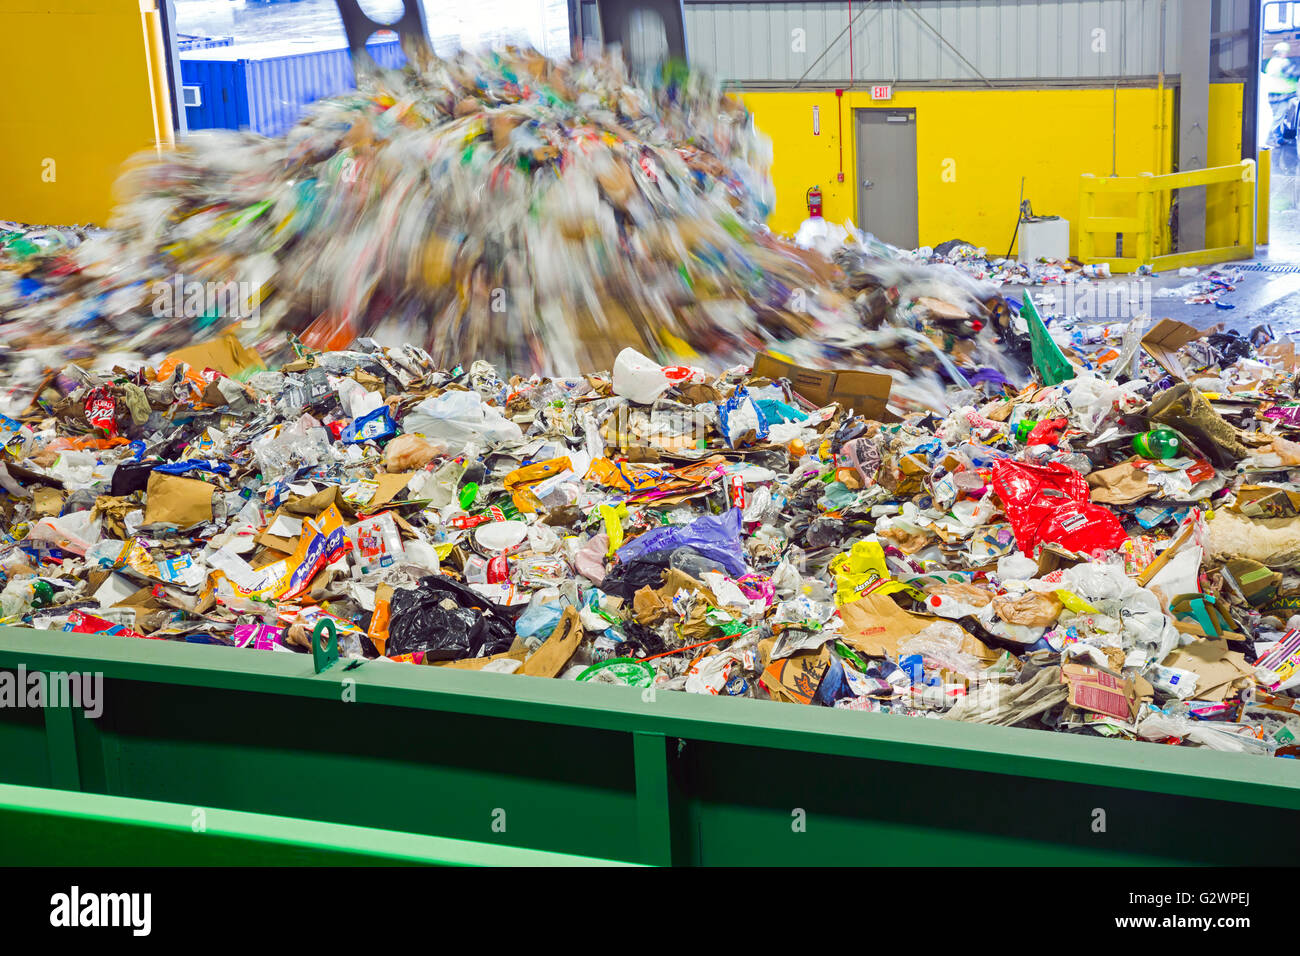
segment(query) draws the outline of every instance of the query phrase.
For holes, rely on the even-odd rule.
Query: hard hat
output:
[[[1290,44],[1286,42],[1279,42],[1273,47],[1272,51],[1273,55],[1281,57],[1289,57],[1291,50]]]

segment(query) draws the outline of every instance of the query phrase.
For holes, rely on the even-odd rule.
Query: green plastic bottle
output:
[[[1180,447],[1180,440],[1178,435],[1171,429],[1164,427],[1158,427],[1145,433],[1135,435],[1132,440],[1132,446],[1135,453],[1144,458],[1153,460],[1174,458],[1178,455]]]

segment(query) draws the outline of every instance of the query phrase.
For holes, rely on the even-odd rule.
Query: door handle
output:
[[[869,180],[863,180],[861,183],[862,188],[869,189],[873,187],[873,182]]]

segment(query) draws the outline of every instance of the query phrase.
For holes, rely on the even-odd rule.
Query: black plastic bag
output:
[[[665,572],[669,564],[671,551],[660,551],[640,557],[624,563],[615,564],[606,575],[600,585],[601,591],[621,598],[626,601],[631,601],[637,591],[644,587],[656,589],[662,586]]]
[[[514,627],[508,616],[466,585],[441,576],[429,576],[419,580],[417,588],[395,590],[391,601],[389,634],[385,649],[387,657],[423,651],[428,660],[453,660],[491,655],[508,651],[514,640]]]

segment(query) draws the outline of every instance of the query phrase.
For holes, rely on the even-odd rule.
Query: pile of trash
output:
[[[674,75],[654,93],[635,87],[612,60],[559,64],[514,51],[438,62],[424,72],[389,72],[355,93],[322,103],[286,137],[210,136],[131,170],[112,231],[4,226],[0,234],[0,612],[6,625],[230,646],[247,652],[306,653],[327,621],[345,657],[366,666],[436,666],[1119,737],[1283,757],[1300,754],[1300,365],[1292,341],[1143,319],[1104,326],[1042,316],[1032,294],[1002,296],[1013,270],[990,277],[973,247],[902,253],[864,236],[803,250],[765,231],[766,157],[745,110],[690,73]]]
[[[627,347],[610,370],[571,377],[505,376],[485,361],[445,370],[423,349],[361,340],[345,351],[307,349],[274,371],[230,335],[177,351],[164,361],[93,372],[72,364],[52,373],[22,415],[2,420],[3,622],[45,629],[224,645],[250,652],[306,653],[322,620],[334,624],[343,656],[375,666],[437,666],[1169,742],[1266,755],[1295,755],[1300,703],[1300,446],[1295,347],[1194,338],[1175,348],[1162,332],[1107,378],[1090,372],[1022,388],[985,380],[961,392],[973,400],[946,414],[892,412],[888,394],[853,398],[853,372],[815,373],[769,354],[721,373],[659,363]]]
[[[426,70],[384,70],[350,93],[319,101],[284,138],[213,132],[190,136],[178,149],[139,157],[121,177],[112,227],[60,255],[30,256],[23,290],[0,284],[0,309],[10,350],[61,347],[63,356],[109,351],[163,353],[239,321],[241,340],[283,359],[284,331],[296,332],[312,347],[337,350],[362,335],[392,345],[414,341],[447,367],[469,354],[516,370],[571,374],[612,365],[618,342],[662,357],[703,355],[719,363],[751,356],[757,343],[782,339],[817,342],[817,355],[860,346],[854,313],[831,287],[829,269],[758,226],[771,209],[770,148],[741,102],[696,73],[676,71],[654,90],[633,83],[617,58],[557,62],[526,51],[499,51],[432,61]]]

